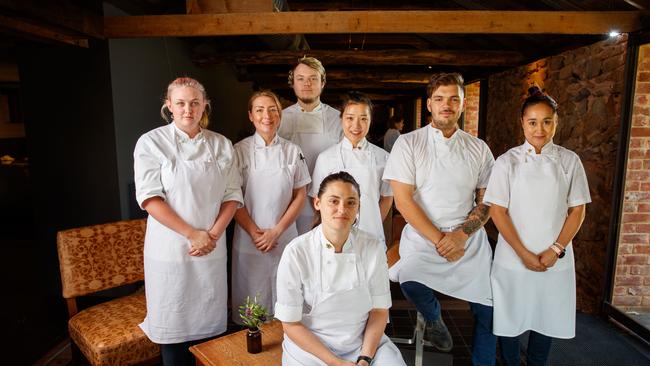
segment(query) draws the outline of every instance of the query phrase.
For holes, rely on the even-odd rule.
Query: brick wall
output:
[[[513,147],[523,143],[524,139],[519,120],[520,107],[530,84],[536,83],[557,99],[559,106],[559,124],[554,142],[576,152],[580,157],[586,171],[593,203],[587,205],[587,212],[584,224],[573,243],[576,256],[577,309],[587,312],[597,312],[604,296],[606,256],[609,222],[612,212],[611,204],[621,111],[621,98],[624,88],[624,69],[626,53],[627,37],[623,35],[588,46],[569,51],[491,76],[489,80],[489,92],[486,140],[496,157]]]
[[[476,83],[469,84],[465,86],[465,93],[466,103],[464,115],[464,125],[463,130],[473,135],[474,136],[478,136],[478,128],[479,108],[480,86],[480,82],[474,82]]]
[[[638,63],[630,139],[628,147],[628,157],[622,219],[622,226],[620,231],[616,272],[614,286],[613,304],[623,310],[632,310],[646,312],[650,311],[650,253],[650,96],[650,45],[645,45],[640,48]]]

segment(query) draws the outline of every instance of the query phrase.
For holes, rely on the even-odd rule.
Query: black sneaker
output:
[[[444,322],[440,316],[436,321],[431,322],[427,321],[425,326],[424,339],[432,343],[432,345],[441,351],[445,352],[449,352],[453,347],[453,341],[451,336]]]

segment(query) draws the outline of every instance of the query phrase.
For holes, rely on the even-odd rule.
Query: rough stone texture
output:
[[[596,313],[603,299],[606,274],[606,250],[609,239],[609,222],[612,212],[611,203],[621,114],[627,37],[623,36],[599,42],[592,45],[569,51],[491,76],[489,80],[489,93],[486,140],[496,157],[524,141],[519,119],[521,103],[527,94],[527,89],[533,84],[537,84],[557,100],[559,107],[559,126],[553,142],[576,152],[580,157],[587,173],[592,200],[587,206],[586,218],[580,231],[573,242],[576,260],[577,298],[577,308],[582,311]],[[650,144],[646,154],[645,159],[650,159]],[[646,198],[650,201],[650,191]]]
[[[628,146],[628,157],[622,219],[623,225],[620,230],[616,274],[615,273],[613,304],[625,311],[650,312],[650,253],[650,117],[649,113],[650,105],[650,45],[645,45],[640,47],[639,53],[630,139]]]
[[[463,130],[473,135],[474,136],[478,136],[479,103],[480,89],[480,82],[476,82],[465,86],[465,94],[466,102],[464,116],[464,123]]]

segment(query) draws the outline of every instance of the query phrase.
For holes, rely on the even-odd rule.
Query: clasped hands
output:
[[[538,255],[526,249],[522,254],[518,254],[526,268],[532,271],[543,272],[554,265],[558,259],[557,255],[552,249],[548,248]]]
[[[277,240],[280,236],[281,232],[275,228],[269,229],[264,229],[256,228],[250,232],[249,232],[254,244],[259,251],[266,253],[272,250],[278,245]]]
[[[448,262],[453,262],[459,260],[465,253],[465,245],[468,238],[468,235],[464,233],[461,229],[452,232],[442,233],[443,237],[435,244],[436,249],[440,256],[444,257]]]
[[[216,236],[205,230],[198,230],[194,229],[187,238],[190,244],[190,248],[188,254],[192,256],[203,256],[208,254],[213,251],[216,247],[219,236]]]

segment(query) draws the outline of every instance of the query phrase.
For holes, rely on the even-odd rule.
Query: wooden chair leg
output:
[[[72,358],[70,365],[75,366],[81,366],[82,364],[82,360],[86,360],[85,359],[82,353],[79,348],[71,338],[70,341],[70,346]]]

